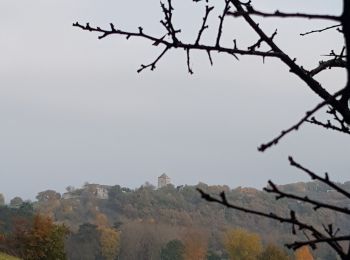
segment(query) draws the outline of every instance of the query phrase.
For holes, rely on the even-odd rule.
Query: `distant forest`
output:
[[[290,210],[297,212],[301,218],[321,226],[323,220],[336,224],[340,230],[350,230],[349,220],[343,215],[321,209],[315,214],[312,208],[299,201],[282,202],[269,194],[252,188],[239,188],[231,189],[227,186],[209,186],[203,183],[193,186],[178,186],[168,185],[158,189],[148,183],[134,190],[117,185],[109,186],[94,184],[85,184],[82,188],[67,187],[67,192],[63,194],[50,190],[39,192],[34,202],[24,201],[18,197],[12,199],[9,204],[5,204],[2,194],[0,198],[0,251],[26,259],[131,259],[253,259],[337,259],[327,246],[320,247],[315,252],[304,247],[297,252],[288,251],[282,246],[291,239],[291,225],[278,225],[273,221],[231,210],[222,206],[204,201],[196,189],[198,187],[213,194],[218,194],[224,190],[229,200],[246,207],[268,212],[274,212],[280,215],[289,214]],[[338,205],[350,207],[344,198],[325,185],[317,182],[291,184],[280,186],[281,189]],[[350,191],[350,181],[339,185]],[[55,256],[47,257],[49,251]]]

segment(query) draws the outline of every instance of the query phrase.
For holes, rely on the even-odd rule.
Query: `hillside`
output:
[[[228,199],[236,204],[249,208],[281,215],[288,215],[290,210],[296,211],[300,218],[320,227],[324,224],[335,223],[340,230],[349,230],[350,223],[345,216],[325,210],[318,210],[316,214],[312,208],[299,201],[276,200],[272,195],[256,189],[239,187],[231,190],[228,186],[211,186],[201,183],[195,186],[181,186],[175,187],[171,185],[158,189],[148,184],[134,190],[117,185],[111,186],[92,184],[87,184],[77,189],[70,187],[62,195],[52,190],[48,190],[38,193],[37,200],[32,204],[36,212],[49,216],[58,223],[64,224],[70,228],[71,232],[66,244],[66,251],[70,259],[107,259],[93,253],[100,250],[102,234],[107,234],[114,239],[121,259],[159,259],[161,250],[170,241],[178,240],[185,243],[187,237],[194,236],[194,240],[199,237],[205,238],[208,254],[216,255],[220,259],[225,259],[226,255],[223,243],[223,237],[227,230],[238,227],[259,234],[265,244],[272,243],[282,246],[293,239],[290,226],[277,223],[271,220],[256,217],[228,209],[220,205],[209,203],[200,198],[196,188],[199,187],[213,194],[218,194],[225,190]],[[279,187],[283,190],[344,206],[349,206],[349,202],[340,195],[322,184],[316,182],[283,185]],[[327,246],[319,248],[314,254],[322,259],[335,259],[329,252]],[[350,190],[350,181],[339,185],[346,189]],[[6,232],[5,224],[1,232]]]
[[[211,186],[201,183],[196,186],[182,186],[176,187],[169,185],[160,189],[156,189],[151,185],[146,185],[134,190],[118,186],[108,186],[93,184],[88,184],[79,189],[71,189],[62,196],[52,191],[46,191],[39,193],[36,208],[40,211],[53,217],[56,221],[67,224],[72,230],[77,230],[82,223],[91,223],[97,225],[115,226],[122,231],[122,249],[128,247],[138,239],[142,239],[142,234],[149,237],[152,232],[154,236],[163,237],[160,242],[156,242],[150,247],[160,248],[164,240],[180,239],[189,228],[208,234],[209,246],[215,251],[222,251],[222,235],[230,227],[241,227],[257,233],[262,237],[265,242],[277,242],[281,245],[291,240],[291,226],[278,224],[270,220],[259,218],[230,210],[219,205],[209,203],[201,199],[195,187],[200,187],[209,192],[215,194],[225,191],[229,200],[245,207],[284,215],[288,214],[291,209],[296,211],[303,219],[321,226],[323,224],[336,223],[341,230],[349,230],[350,222],[342,215],[336,215],[325,210],[319,210],[315,215],[312,208],[300,202],[277,200],[265,192],[250,188],[240,188],[231,189],[226,186]],[[342,205],[350,204],[342,196],[320,183],[316,182],[299,183],[280,186],[281,189],[320,200]],[[345,188],[350,189],[350,181],[341,185]],[[322,255],[324,250],[320,250]]]

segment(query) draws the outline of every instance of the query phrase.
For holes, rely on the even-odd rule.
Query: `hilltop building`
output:
[[[108,192],[110,187],[105,185],[93,184],[86,183],[81,189],[71,189],[67,192],[62,195],[62,199],[78,199],[85,196],[93,197],[97,199],[104,199],[102,200],[108,199]]]
[[[158,177],[158,188],[161,188],[167,186],[169,184],[171,184],[171,180],[170,177],[168,177],[164,172],[162,175]]]
[[[108,189],[109,187],[105,185],[93,184],[86,184],[83,189],[87,191],[98,199],[108,199]]]

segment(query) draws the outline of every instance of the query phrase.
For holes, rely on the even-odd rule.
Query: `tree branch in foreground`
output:
[[[328,174],[329,173],[325,173],[325,177],[322,177],[314,173],[308,169],[304,167],[295,161],[294,160],[292,157],[289,157],[288,159],[290,163],[290,165],[301,170],[309,175],[312,180],[317,180],[328,185],[330,187],[341,194],[350,199],[350,193],[345,190],[341,188],[330,180]]]
[[[318,66],[310,71],[309,70],[309,74],[312,78],[313,77],[319,73],[327,69],[330,69],[336,67],[342,68],[346,68],[346,62],[341,58],[335,58],[337,59],[333,59],[325,61],[320,61]]]
[[[203,199],[209,202],[215,202],[229,208],[240,211],[250,214],[271,219],[278,221],[282,223],[287,223],[292,225],[293,234],[296,234],[296,227],[301,231],[306,230],[310,232],[313,237],[317,240],[322,239],[334,249],[342,258],[342,259],[346,259],[343,250],[339,244],[335,241],[331,240],[331,238],[323,234],[319,231],[312,225],[304,223],[297,219],[294,211],[290,211],[290,217],[285,217],[279,216],[271,212],[267,213],[247,208],[242,207],[231,203],[227,201],[226,196],[224,192],[220,193],[220,198],[213,197],[213,196],[205,192],[201,188],[197,188],[201,195]],[[312,242],[309,244],[313,244]]]
[[[304,117],[296,123],[296,124],[285,130],[282,130],[280,134],[269,142],[262,144],[258,147],[258,151],[263,152],[267,149],[272,147],[273,146],[278,144],[278,142],[288,134],[294,131],[298,131],[301,125],[308,121],[310,117],[311,116],[326,105],[329,103],[326,101],[322,101],[324,102],[319,103],[316,107],[311,110],[307,111]],[[339,96],[343,94],[344,89],[342,89],[334,94],[331,99],[334,99]]]
[[[229,12],[228,14],[233,16],[236,17],[242,16],[246,14],[272,18],[298,18],[315,19],[330,20],[339,22],[341,19],[341,17],[332,15],[322,15],[316,14],[296,13],[290,13],[282,12],[278,11],[278,10],[272,13],[269,13],[256,10],[250,5],[247,9],[247,11],[243,11]]]
[[[296,17],[314,19],[323,19],[340,21],[343,26],[343,32],[346,42],[347,47],[350,32],[347,20],[350,16],[345,6],[343,16],[319,15],[295,13],[284,13],[277,11],[274,13],[266,13],[255,10],[252,6],[250,1],[246,3],[236,0],[224,0],[225,4],[222,13],[219,17],[219,25],[216,40],[213,45],[204,45],[199,43],[204,30],[208,27],[207,22],[209,14],[213,7],[206,6],[206,10],[203,18],[203,22],[198,32],[197,38],[194,43],[184,43],[179,40],[177,35],[181,30],[177,30],[173,24],[173,11],[172,0],[166,0],[167,4],[161,3],[161,8],[164,14],[164,18],[161,22],[166,31],[165,35],[158,37],[152,36],[144,33],[143,28],[139,26],[139,32],[131,32],[115,29],[113,23],[110,30],[104,30],[99,27],[93,28],[88,24],[82,25],[77,22],[73,26],[78,27],[84,30],[101,33],[99,40],[113,34],[120,35],[125,35],[128,39],[131,37],[140,37],[152,41],[154,46],[164,45],[164,51],[155,61],[148,65],[144,65],[137,71],[139,72],[146,68],[154,69],[156,64],[169,49],[182,49],[187,54],[187,65],[189,74],[193,72],[189,65],[189,53],[193,50],[201,50],[206,52],[209,56],[210,64],[212,64],[211,52],[224,53],[231,55],[237,58],[237,55],[245,55],[265,57],[275,57],[280,59],[289,68],[290,72],[299,77],[308,87],[340,113],[346,122],[350,123],[350,110],[346,102],[350,97],[350,86],[348,84],[341,100],[334,99],[330,93],[316,80],[312,77],[313,73],[318,73],[324,69],[320,67],[315,71],[310,74],[301,66],[296,63],[296,59],[290,57],[276,45],[273,39],[277,32],[270,36],[263,31],[257,22],[252,19],[250,15],[258,15],[266,17]],[[233,47],[220,47],[220,41],[223,31],[223,23],[226,15],[241,16],[250,27],[259,37],[258,41],[252,46],[246,48],[248,49],[238,49],[235,40]],[[265,43],[272,49],[268,51],[258,51],[259,48],[262,43]],[[337,62],[333,62],[334,66],[339,65],[340,68],[344,65]],[[348,58],[345,67],[349,72]],[[234,7],[236,11],[229,11]]]
[[[268,183],[270,187],[264,188],[264,191],[271,193],[276,194],[276,200],[282,199],[284,198],[291,199],[307,203],[308,203],[315,206],[313,208],[315,211],[321,208],[329,209],[335,211],[350,215],[350,209],[349,209],[345,207],[340,207],[330,204],[314,200],[306,196],[300,196],[285,192],[279,189],[277,185],[270,180]]]
[[[342,247],[338,242],[343,241],[350,241],[350,236],[336,236],[338,230],[334,231],[332,225],[325,227],[324,225],[325,233],[321,232],[313,225],[308,224],[298,219],[294,211],[290,210],[290,216],[286,217],[270,213],[263,212],[248,208],[243,207],[233,204],[228,201],[224,192],[220,192],[220,197],[212,196],[201,189],[197,188],[204,200],[211,202],[215,202],[229,208],[250,214],[263,217],[281,222],[282,223],[287,223],[292,225],[292,233],[295,235],[297,231],[308,231],[314,239],[309,239],[306,241],[296,241],[290,244],[286,244],[287,247],[295,250],[306,245],[315,248],[318,243],[326,243],[334,249],[342,259],[349,259],[350,254],[346,253]],[[314,211],[320,208],[324,208],[338,212],[350,214],[350,210],[346,208],[343,208],[322,202],[313,200],[307,197],[303,197],[281,191],[275,184],[270,181],[269,183],[272,188],[266,188],[265,191],[277,194],[276,199],[287,198],[294,200],[298,200],[313,205]],[[291,157],[288,158],[291,165],[303,171],[309,175],[311,179],[320,181],[326,184],[333,189],[349,198],[350,198],[350,194],[348,192],[341,188],[330,180],[327,173],[324,178],[310,171],[298,163]]]
[[[303,241],[296,241],[290,244],[286,244],[286,247],[290,249],[296,250],[304,246],[309,246],[313,248],[314,249],[316,248],[316,244],[321,243],[327,243],[331,241],[350,241],[350,236],[340,236],[338,237],[334,237],[319,239]],[[345,259],[347,259],[346,257]]]
[[[336,24],[338,25],[334,25],[330,26],[320,29],[309,31],[304,33],[300,33],[301,36],[304,36],[315,33],[320,33],[331,29],[336,28],[339,30],[339,27],[343,26],[340,24]]]

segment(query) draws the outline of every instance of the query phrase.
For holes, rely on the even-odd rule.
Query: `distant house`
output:
[[[170,177],[168,177],[164,172],[162,175],[158,177],[158,188],[161,188],[167,186],[169,184],[171,184],[171,180]]]
[[[108,199],[108,196],[109,186],[96,184],[85,184],[82,189],[79,189],[67,192],[62,195],[62,199],[78,199],[85,196],[90,196],[94,197],[98,199]]]
[[[84,187],[85,190],[89,192],[89,193],[93,195],[98,199],[108,199],[108,189],[109,187],[105,185],[93,184],[86,184]]]
[[[73,192],[65,192],[67,193],[63,193],[61,198],[64,199],[72,199],[80,197],[71,193]]]

